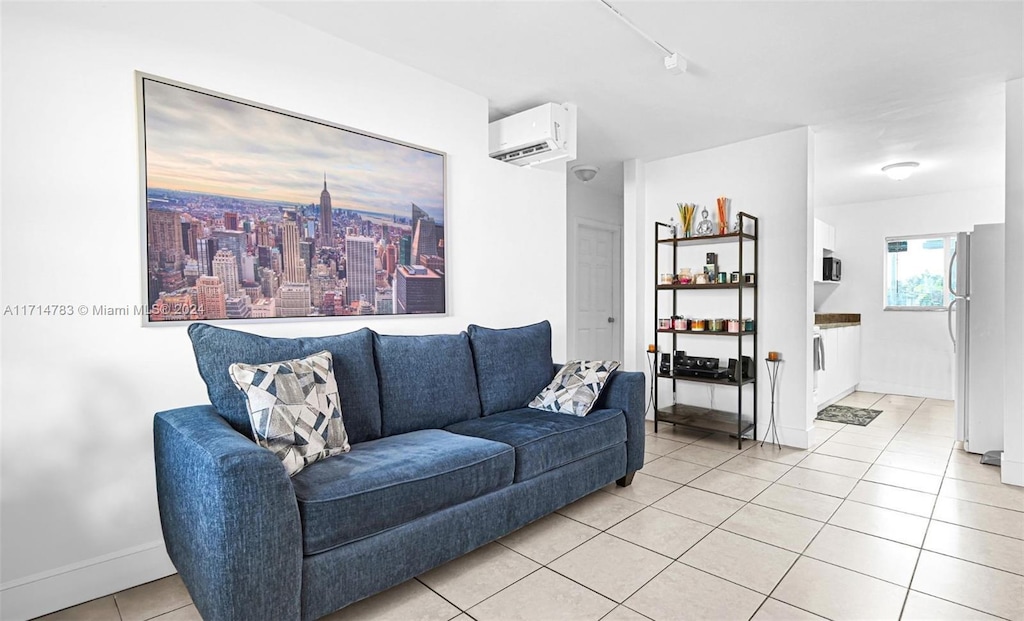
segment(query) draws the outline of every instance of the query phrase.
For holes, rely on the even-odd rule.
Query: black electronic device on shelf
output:
[[[706,370],[717,369],[719,366],[719,358],[705,357],[685,356],[682,361],[681,370]]]
[[[675,351],[673,359],[673,363],[672,368],[665,374],[671,375],[678,374],[681,370],[685,368],[685,362],[687,358],[685,351],[678,350],[680,351]]]
[[[677,372],[676,375],[682,377],[690,377],[708,379],[723,379],[729,377],[730,373],[729,369],[716,367],[710,367],[706,368],[686,368]]]
[[[667,353],[662,353],[659,366],[659,373],[665,375],[671,374],[672,369],[671,354]]]
[[[755,370],[753,359],[747,356],[742,356],[741,359],[740,370],[742,379],[746,380],[754,378]],[[734,381],[737,381],[737,362],[735,358],[730,358],[728,368],[728,377]]]

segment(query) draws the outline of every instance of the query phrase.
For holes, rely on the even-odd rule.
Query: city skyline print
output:
[[[137,77],[140,110],[145,221],[146,314],[148,322],[231,320],[409,314],[442,314],[446,312],[445,261],[445,154],[139,73]]]

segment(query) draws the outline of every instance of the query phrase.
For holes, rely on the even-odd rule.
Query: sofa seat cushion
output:
[[[626,441],[625,415],[618,409],[594,410],[586,418],[528,408],[521,408],[450,425],[445,430],[455,433],[504,443],[515,448],[515,482],[524,481]]]
[[[292,478],[302,523],[304,553],[309,556],[405,523],[506,486],[512,482],[515,462],[513,449],[505,444],[439,430],[420,430],[353,445],[350,452],[311,464]]]

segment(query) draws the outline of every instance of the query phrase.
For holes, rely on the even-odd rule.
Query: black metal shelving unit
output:
[[[655,299],[654,306],[654,342],[659,344],[659,337],[671,336],[673,356],[677,348],[677,338],[695,335],[736,339],[737,363],[736,375],[741,376],[741,362],[746,344],[751,352],[751,360],[758,361],[757,330],[761,328],[758,316],[758,288],[759,284],[758,253],[758,218],[740,211],[738,232],[700,237],[661,237],[662,229],[672,229],[668,224],[656,222],[654,232]],[[658,403],[658,380],[671,380],[674,405],[655,409],[655,432],[659,422],[663,422],[704,431],[726,433],[737,439],[738,448],[742,448],[742,441],[748,433],[750,438],[755,440],[757,427],[756,364],[754,377],[736,381],[731,378],[714,379],[658,373],[654,381],[654,404]],[[676,316],[678,293],[698,290],[735,290],[737,299],[737,319],[743,320],[744,295],[753,295],[753,308],[754,330],[737,332],[715,331],[669,330],[658,328],[658,321],[661,316],[660,291],[671,291],[671,315]],[[690,284],[660,284],[659,254],[658,250],[661,245],[672,245],[672,274],[678,273],[678,247],[734,243],[738,250],[740,283]],[[731,412],[696,406],[676,403],[676,383],[680,381],[736,387],[737,412]],[[752,411],[745,416],[743,405],[743,386],[753,386]],[[755,274],[754,283],[744,282],[744,274],[751,271]],[[753,269],[749,270],[751,250]]]

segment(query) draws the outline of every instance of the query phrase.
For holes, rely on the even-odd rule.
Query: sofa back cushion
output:
[[[524,407],[546,387],[554,375],[551,351],[551,326],[547,320],[539,323],[517,328],[503,329],[492,329],[470,324],[468,331],[476,369],[483,416]]]
[[[380,382],[382,433],[387,436],[423,429],[439,429],[451,424],[480,416],[480,403],[468,334],[464,332],[457,335],[401,336],[375,335],[374,353]]]
[[[200,374],[206,383],[210,400],[219,413],[239,432],[251,438],[252,431],[244,395],[234,384],[228,371],[231,364],[242,363],[255,365],[305,357],[327,349],[331,353],[344,424],[349,440],[353,444],[381,437],[380,399],[373,355],[373,332],[365,328],[348,334],[302,338],[272,338],[197,323],[190,326],[188,332],[192,342]]]

